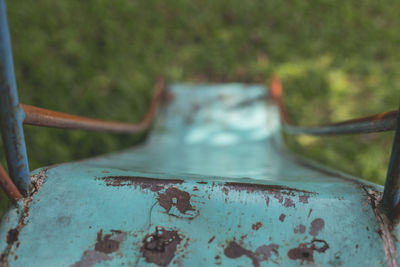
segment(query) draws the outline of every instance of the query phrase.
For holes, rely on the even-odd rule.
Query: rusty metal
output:
[[[22,196],[18,189],[13,182],[1,164],[0,165],[0,185],[4,192],[6,193],[10,200],[15,201],[17,201],[22,198]]]
[[[22,194],[27,194],[30,184],[28,163],[22,124],[24,117],[24,112],[19,104],[16,80],[14,70],[10,37],[8,27],[6,7],[4,0],[0,0],[0,122],[3,144],[5,151],[8,168],[10,176]]]
[[[285,106],[282,100],[283,92],[282,84],[277,76],[273,76],[270,85],[270,97],[278,106],[284,130],[288,133],[293,134],[330,135],[367,133],[389,131],[396,130],[385,184],[383,197],[382,198],[383,208],[392,222],[398,220],[400,216],[400,113],[396,110],[382,113],[371,116],[335,123],[324,125],[308,127],[304,127],[294,126],[289,122]]]
[[[399,217],[400,213],[400,114],[397,118],[396,130],[393,143],[392,148],[391,156],[388,168],[383,198],[383,203],[388,212],[390,218],[395,219]]]
[[[124,133],[136,133],[144,131],[148,128],[152,121],[159,105],[163,92],[165,86],[165,82],[164,78],[158,78],[155,85],[155,92],[147,112],[141,122],[136,124],[110,121],[96,119],[59,112],[23,104],[21,105],[26,115],[24,122],[24,124],[48,127],[71,129],[77,129],[103,132]]]
[[[379,227],[378,233],[382,241],[383,248],[386,258],[386,262],[388,267],[398,267],[397,255],[396,248],[396,240],[398,243],[396,236],[392,233],[396,232],[396,228],[394,224],[392,219],[388,216],[387,209],[382,209],[382,193],[369,188],[362,186],[367,196],[378,223]]]
[[[184,85],[180,84],[167,87],[174,100],[164,103],[163,112],[159,112],[154,130],[142,145],[124,151],[87,160],[64,164],[32,172],[32,184],[36,190],[24,202],[9,209],[2,221],[0,235],[0,262],[9,266],[31,266],[33,261],[37,266],[91,266],[95,265],[126,266],[266,266],[274,265],[289,266],[311,265],[320,266],[380,266],[386,262],[396,263],[398,241],[389,234],[399,235],[400,229],[393,228],[377,214],[375,201],[371,201],[370,190],[379,195],[383,187],[303,162],[287,152],[281,138],[281,125],[275,103],[264,101],[267,92],[263,86],[233,84],[215,85]]]
[[[396,125],[396,118],[398,111],[395,110],[374,115],[335,123],[315,126],[297,126],[290,123],[285,106],[282,99],[283,92],[280,80],[275,76],[272,77],[270,85],[270,96],[277,104],[282,118],[283,128],[287,133],[292,134],[326,135],[358,134],[365,133],[381,132],[394,130]]]

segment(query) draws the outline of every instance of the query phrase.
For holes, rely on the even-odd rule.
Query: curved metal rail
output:
[[[396,118],[399,111],[395,110],[381,113],[370,116],[354,119],[334,123],[315,126],[297,126],[290,123],[282,98],[283,94],[283,89],[281,81],[275,76],[273,76],[270,85],[270,96],[278,105],[282,120],[284,131],[290,134],[328,135],[334,135],[355,134],[372,133],[376,132],[393,131],[396,127]]]
[[[366,117],[329,124],[325,125],[305,127],[301,127],[293,125],[289,122],[286,110],[282,100],[283,92],[282,82],[275,76],[273,76],[270,85],[270,96],[278,105],[283,124],[283,130],[290,134],[330,135],[355,134],[361,134],[396,130],[394,138],[390,160],[385,183],[383,196],[381,202],[384,210],[392,222],[400,221],[400,113],[396,110],[382,113]]]
[[[136,133],[144,131],[149,127],[155,115],[164,91],[165,85],[165,81],[163,77],[156,80],[155,88],[155,92],[147,112],[140,123],[129,123],[110,121],[102,120],[80,116],[73,115],[28,105],[20,104],[24,111],[26,116],[23,122],[24,124],[48,127],[71,129],[77,129],[93,131],[120,133]]]

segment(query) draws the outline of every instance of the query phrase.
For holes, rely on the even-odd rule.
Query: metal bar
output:
[[[392,147],[392,150],[386,179],[382,201],[384,206],[387,210],[389,216],[392,220],[399,218],[400,212],[400,112],[397,117],[396,126],[396,130]]]
[[[5,0],[0,0],[0,122],[3,144],[5,150],[8,167],[11,178],[17,186],[21,193],[26,195],[28,191],[30,183],[29,169],[28,165],[26,149],[22,124],[25,116],[24,112],[19,104],[16,81],[14,71],[10,38],[8,27]]]
[[[21,194],[11,179],[6,172],[1,164],[0,165],[0,185],[4,192],[6,193],[10,200],[15,202],[22,198],[22,196]]]
[[[281,116],[283,124],[283,130],[290,134],[328,135],[356,134],[389,131],[395,130],[396,124],[396,118],[398,111],[396,110],[382,113],[366,117],[329,124],[316,126],[301,126],[292,125],[289,121],[286,110],[282,100],[283,91],[281,81],[274,75],[271,80],[270,89],[270,98],[277,103]]]
[[[147,129],[151,123],[154,117],[163,93],[165,82],[163,78],[159,78],[156,83],[155,88],[155,92],[147,112],[142,121],[136,124],[101,120],[81,116],[77,116],[36,107],[28,105],[22,104],[21,105],[26,115],[24,122],[24,124],[27,124],[39,126],[60,128],[69,129],[78,129],[104,132],[125,133],[135,133],[143,131]]]
[[[396,122],[397,110],[394,111],[386,112],[370,116],[352,120],[345,121],[337,123],[312,127],[299,127],[285,124],[283,129],[288,133],[293,134],[327,135],[353,134],[368,133],[388,131],[391,131],[395,129]]]

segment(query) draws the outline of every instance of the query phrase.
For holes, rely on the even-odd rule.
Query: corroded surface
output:
[[[156,227],[155,232],[145,236],[141,250],[146,261],[161,266],[167,266],[171,262],[175,255],[176,249],[178,245],[182,240],[177,231],[173,230],[169,231],[160,227]]]
[[[366,184],[344,174],[322,168],[288,154],[280,141],[278,112],[273,104],[265,102],[265,88],[254,86],[226,85],[198,88],[179,85],[169,92],[168,105],[161,110],[157,126],[146,143],[130,150],[89,160],[66,164],[33,172],[34,187],[33,196],[9,211],[3,220],[0,230],[2,261],[12,266],[30,266],[33,261],[39,266],[236,266],[300,266],[304,265],[327,266],[381,266],[386,263],[396,264],[396,230],[389,227],[376,204],[382,187]]]

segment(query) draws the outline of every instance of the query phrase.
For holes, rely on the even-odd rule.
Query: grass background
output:
[[[317,0],[310,2],[299,0],[284,2],[276,0],[227,1],[213,0],[176,0],[172,1],[156,0],[115,1],[101,0],[23,0],[13,1],[7,0],[17,80],[21,102],[70,113],[122,121],[138,121],[144,113],[150,100],[153,82],[158,74],[163,73],[170,82],[247,82],[267,84],[271,74],[276,73],[282,79],[285,91],[285,100],[292,122],[309,125],[353,118],[396,109],[399,103],[400,71],[400,33],[400,1],[390,0],[384,3],[374,0],[337,2],[333,0]],[[327,165],[380,184],[384,183],[393,135],[387,133],[340,137],[330,137],[286,136],[287,143],[295,151]],[[117,150],[134,144],[144,136],[104,134],[41,128],[26,126],[26,138],[31,169],[55,163],[69,161]]]

